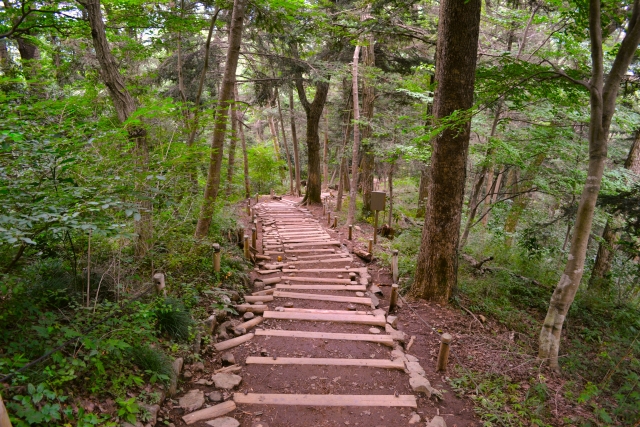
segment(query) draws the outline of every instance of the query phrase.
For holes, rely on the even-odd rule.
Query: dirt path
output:
[[[226,402],[185,415],[179,424],[228,426],[221,421],[209,421],[216,416],[232,417],[243,427],[271,426],[424,426],[437,415],[441,415],[449,426],[477,426],[467,401],[457,400],[445,386],[440,375],[433,372],[433,358],[438,344],[431,331],[426,331],[413,310],[400,309],[395,319],[387,314],[391,278],[382,270],[371,271],[359,258],[349,252],[354,242],[345,240],[346,235],[327,228],[327,221],[308,209],[297,207],[292,200],[273,201],[267,200],[253,206],[258,232],[257,245],[261,254],[268,256],[251,275],[254,282],[253,305],[240,305],[240,310],[257,311],[259,325],[238,338],[246,342],[219,353],[206,375],[221,368],[220,353],[233,354],[242,382],[234,389],[222,394]],[[232,420],[227,420],[229,426],[238,425]],[[234,341],[222,341],[223,347]],[[412,339],[402,329],[411,331]]]

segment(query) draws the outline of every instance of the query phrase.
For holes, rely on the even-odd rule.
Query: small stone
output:
[[[197,389],[193,389],[179,399],[179,404],[181,408],[183,408],[186,413],[190,413],[199,409],[203,406],[205,401],[204,396],[204,392]]]
[[[374,294],[378,294],[383,295],[383,293],[381,289],[376,285],[372,284],[369,289],[370,292]]]
[[[343,277],[343,275],[342,274],[338,274],[337,277],[338,279],[342,279]]]
[[[419,363],[415,362],[406,362],[405,365],[410,374],[416,374],[422,376],[426,375],[425,371],[424,370],[420,365]]]
[[[217,388],[226,389],[232,389],[240,384],[243,378],[235,374],[225,373],[219,373],[212,376],[212,380]]]
[[[422,420],[421,419],[420,415],[416,413],[412,413],[408,423],[411,425],[418,423]]]
[[[230,417],[222,417],[214,420],[209,421],[205,422],[206,425],[214,427],[237,427],[241,424],[235,419]]]
[[[387,316],[387,323],[391,325],[394,329],[395,328],[397,327],[397,323],[398,319],[397,316]]]
[[[246,320],[250,320],[254,318],[255,316],[256,315],[252,312],[246,312],[243,316],[244,319]]]
[[[239,326],[235,328],[234,328],[233,332],[235,336],[240,336],[246,334],[246,332],[247,332],[245,327],[241,327]]]
[[[263,349],[260,350],[260,354],[263,356],[268,356],[268,350],[263,348]]]
[[[371,303],[373,307],[378,307],[379,303],[379,299],[372,293],[370,292],[366,292],[366,295],[371,299]]]
[[[285,302],[284,305],[284,307],[288,308],[292,308],[294,306],[293,302]]]
[[[268,285],[264,286],[264,289],[270,289],[273,287],[271,285]]]
[[[227,291],[229,294],[231,301],[235,302],[239,302],[240,300],[240,295],[237,291],[233,291]]]
[[[193,373],[191,371],[185,370],[183,374],[183,376],[185,379],[189,379],[193,377]]]
[[[156,404],[157,405],[150,405],[142,403],[138,405],[149,413],[149,418],[146,422],[152,426],[154,426],[160,420],[161,420],[158,416],[160,410],[160,406]]]
[[[230,352],[226,352],[222,354],[221,359],[223,366],[235,365],[236,361],[234,355]]]
[[[218,391],[213,391],[207,395],[208,399],[212,402],[221,402],[223,399],[222,393]]]
[[[404,360],[402,361],[407,362],[406,356],[402,349],[398,348],[396,349],[394,349],[391,353],[391,358],[392,360],[399,359],[397,358]]]
[[[407,354],[405,356],[408,361],[411,362],[419,362],[419,359],[413,355]]]
[[[381,331],[379,329],[375,328],[370,328],[369,331],[370,333],[375,334],[379,334]]]
[[[264,422],[260,421],[254,421],[251,426],[252,427],[268,427],[268,424]]]
[[[358,308],[353,304],[349,304],[347,307],[347,309],[351,311],[354,311]]]
[[[425,378],[421,376],[415,375],[410,376],[410,385],[413,391],[419,393],[424,393],[428,399],[431,395],[432,388],[429,381]]]
[[[356,296],[360,297],[364,297],[365,294],[362,292],[356,292]]]
[[[204,363],[202,362],[197,362],[191,365],[191,370],[193,370],[195,372],[203,372],[205,368]]]
[[[284,307],[281,307],[279,306],[275,308],[275,311],[282,312],[284,312],[284,310],[285,312]]]
[[[447,426],[444,420],[441,416],[435,416],[427,425],[426,427],[447,427]]]

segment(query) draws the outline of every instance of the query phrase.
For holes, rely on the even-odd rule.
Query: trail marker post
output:
[[[216,243],[215,242],[212,246],[214,251],[213,255],[213,259],[214,271],[216,272],[220,272],[221,266],[221,252],[220,245]]]

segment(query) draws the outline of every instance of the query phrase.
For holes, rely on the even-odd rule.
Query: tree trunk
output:
[[[325,129],[324,133],[323,156],[323,183],[326,189],[328,185],[329,180],[328,175],[329,151],[329,140],[328,135],[329,131],[328,112],[329,111],[325,111],[324,118],[325,116]]]
[[[345,110],[346,112],[343,125],[344,129],[343,135],[343,140],[339,156],[340,162],[338,174],[338,191],[336,205],[336,212],[340,212],[342,208],[342,201],[345,189],[348,181],[345,177],[348,166],[346,152],[347,143],[348,143],[350,135],[351,125],[350,121],[352,111],[351,106],[352,96],[350,90],[345,103]],[[343,87],[345,84],[343,79],[343,81]]]
[[[587,177],[578,207],[567,264],[551,298],[549,308],[540,332],[538,357],[554,368],[559,369],[558,358],[563,324],[581,281],[594,212],[607,156],[607,143],[611,121],[615,110],[615,104],[621,78],[626,72],[640,41],[640,0],[635,0],[627,31],[620,45],[606,80],[604,76],[602,26],[600,4],[600,0],[590,0],[589,13],[589,34],[591,41],[592,75],[588,86],[590,91],[589,160]]]
[[[360,49],[360,45],[356,45],[353,58],[352,69],[352,81],[353,87],[352,91],[353,107],[353,136],[354,134],[352,153],[352,172],[350,188],[350,196],[347,220],[347,225],[353,225],[355,220],[356,201],[357,195],[358,171],[358,163],[360,144],[360,134],[358,121],[360,120],[358,88],[358,64]]]
[[[233,103],[230,107],[231,129],[228,158],[227,173],[227,181],[226,194],[228,198],[232,193],[232,188],[234,171],[235,155],[236,147],[238,136],[237,106],[235,102],[235,96],[233,99]]]
[[[282,135],[287,161],[289,176],[289,180],[290,194],[292,195],[294,194],[293,179],[293,171],[291,165],[291,158],[285,131],[284,125],[284,121],[280,102],[278,89],[276,87],[275,91],[275,95],[280,121]]]
[[[423,165],[421,172],[419,184],[418,197],[418,204],[416,214],[416,218],[422,218],[425,214],[425,210],[426,202],[428,194],[428,190],[429,174],[430,174],[429,167],[425,165]]]
[[[362,113],[366,122],[362,128],[361,137],[363,142],[362,163],[362,176],[360,182],[362,183],[363,205],[362,212],[365,217],[371,215],[371,194],[373,188],[375,161],[374,145],[372,139],[372,128],[371,123],[373,119],[374,111],[375,92],[372,78],[366,77],[366,73],[362,80],[363,81],[362,90]],[[375,64],[374,48],[375,42],[373,35],[368,38],[368,45],[362,48],[362,62],[365,67],[373,67]]]
[[[215,121],[207,179],[204,194],[204,198],[195,232],[195,237],[200,240],[208,234],[214,210],[214,204],[217,198],[220,182],[220,175],[223,153],[223,145],[227,126],[229,105],[232,100],[237,66],[240,49],[246,0],[235,0],[231,19],[225,69],[215,114]]]
[[[395,165],[396,159],[397,158],[393,157],[390,163],[388,178],[389,194],[389,201],[388,224],[392,231],[393,229],[393,176]],[[390,237],[394,236],[390,233]]]
[[[424,224],[414,283],[410,291],[413,296],[445,304],[457,282],[458,248],[471,122],[471,116],[467,114],[473,103],[475,72],[478,46],[481,0],[471,0],[464,2],[456,0],[442,0],[440,4],[440,15],[436,59],[436,80],[438,84],[434,102],[434,119],[438,121],[456,112],[468,115],[465,123],[443,129],[434,142],[430,169],[428,197],[426,204]]]
[[[241,143],[243,156],[244,176],[245,198],[249,198],[251,196],[251,192],[248,160],[244,130],[244,124],[242,121],[243,117],[240,116],[237,109],[235,111],[237,124],[237,128]],[[237,84],[234,84],[234,101],[237,101],[239,99],[237,87]]]
[[[296,196],[300,197],[302,193],[301,187],[300,168],[299,152],[294,111],[294,107],[293,88],[289,93],[290,120],[291,128],[292,141],[294,154],[295,182]]]
[[[307,189],[303,202],[309,204],[314,203],[321,204],[321,170],[320,165],[321,161],[320,156],[319,124],[327,97],[329,88],[329,79],[315,82],[315,95],[313,101],[309,103],[304,89],[301,72],[298,72],[295,82],[300,101],[305,111],[307,120],[306,135],[306,139],[308,170]],[[297,50],[294,54],[297,58]]]
[[[467,221],[461,239],[460,238],[459,250],[462,250],[466,244],[470,230],[474,220],[477,209],[481,201],[477,200],[479,198],[486,173],[486,167],[480,171],[478,178],[470,196],[469,205],[469,211]]]
[[[597,288],[604,284],[607,279],[615,253],[617,249],[617,242],[620,235],[613,230],[612,219],[608,218],[602,236],[603,241],[599,245],[598,251],[589,282],[589,287]],[[631,147],[627,158],[625,162],[625,168],[629,170],[636,175],[640,175],[640,131],[636,131],[634,141]]]

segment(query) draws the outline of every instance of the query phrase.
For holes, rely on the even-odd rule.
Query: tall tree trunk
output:
[[[80,3],[86,10],[91,30],[92,39],[97,58],[100,65],[100,75],[107,88],[113,103],[119,120],[124,123],[137,108],[133,98],[125,86],[124,79],[119,70],[117,62],[110,49],[106,35],[100,0],[87,0]],[[151,198],[144,198],[138,202],[141,218],[136,224],[137,237],[135,254],[140,257],[144,256],[150,247],[153,233],[151,212],[152,208]],[[149,151],[146,128],[141,125],[128,125],[127,130],[129,140],[134,143],[135,151],[135,160],[139,176],[146,176],[148,171]],[[136,185],[139,192],[144,192],[144,182],[137,178]]]
[[[284,121],[280,102],[278,89],[276,87],[275,91],[275,95],[280,122],[282,135],[287,161],[289,176],[289,180],[290,194],[294,195],[293,178],[293,171],[291,165],[291,158],[285,131],[284,125]]]
[[[233,177],[234,173],[235,154],[238,135],[237,106],[235,102],[235,96],[233,99],[233,103],[230,107],[231,129],[228,158],[227,173],[227,178],[226,195],[230,196],[232,192]]]
[[[626,72],[640,42],[640,0],[635,0],[627,29],[605,81],[604,74],[601,4],[599,0],[590,0],[589,11],[589,34],[591,42],[592,74],[591,79],[587,85],[590,91],[589,156],[588,172],[578,207],[567,264],[551,298],[549,308],[540,332],[538,357],[554,368],[559,369],[558,358],[563,324],[581,281],[590,233],[597,199],[600,188],[607,155],[607,143],[611,121],[615,110],[616,99],[621,79]]]
[[[342,209],[342,201],[345,189],[348,191],[348,179],[345,179],[348,166],[346,153],[346,149],[350,134],[351,125],[350,121],[352,111],[351,107],[352,97],[350,91],[346,101],[346,106],[345,108],[346,112],[343,126],[344,128],[342,145],[339,157],[340,159],[340,164],[338,174],[338,191],[336,205],[336,212],[340,212]]]
[[[418,202],[416,214],[416,218],[422,218],[425,214],[425,210],[426,202],[428,194],[429,171],[430,167],[425,165],[422,166],[419,184],[418,195]]]
[[[440,4],[440,15],[436,59],[436,80],[438,84],[434,102],[434,119],[438,121],[457,112],[468,116],[465,123],[446,128],[435,138],[431,162],[428,193],[422,237],[414,283],[410,291],[413,296],[445,304],[457,282],[458,248],[471,122],[467,111],[472,107],[480,22],[481,0],[471,0],[464,2],[456,0],[442,0]]]
[[[302,193],[301,187],[300,166],[299,152],[297,135],[295,121],[294,106],[293,89],[291,89],[289,93],[290,120],[292,140],[294,155],[295,178],[295,182],[296,196],[300,197]]]
[[[218,102],[216,109],[214,131],[211,146],[211,151],[206,186],[205,184],[204,198],[194,236],[198,239],[204,238],[208,234],[214,210],[214,204],[217,198],[220,182],[220,176],[223,153],[223,147],[228,118],[228,112],[230,103],[233,99],[236,71],[240,49],[246,0],[235,0],[231,19],[225,69]]]
[[[396,160],[395,156],[391,159],[388,176],[389,194],[389,201],[388,224],[391,229],[393,229],[393,203],[394,199],[393,192],[393,177]],[[394,235],[392,234],[389,236],[391,237]]]
[[[244,176],[245,198],[249,198],[251,194],[248,159],[247,152],[244,130],[243,115],[242,118],[239,114],[238,109],[235,110],[237,124],[237,128],[241,143],[243,156]],[[237,84],[234,84],[234,101],[238,101],[239,97],[238,95]]]
[[[352,172],[350,188],[350,196],[347,220],[347,224],[350,225],[354,224],[355,217],[358,177],[358,163],[360,144],[359,122],[360,118],[358,88],[358,63],[360,51],[360,45],[356,45],[353,58],[352,69],[352,81],[353,87],[352,91],[353,107],[353,135],[352,162]]]
[[[310,103],[307,98],[303,84],[301,72],[298,72],[295,81],[296,87],[300,101],[305,111],[307,120],[306,133],[306,140],[308,169],[307,190],[302,202],[309,204],[315,203],[317,204],[321,203],[321,181],[319,128],[319,124],[327,97],[329,88],[329,77],[322,81],[318,80],[315,84],[315,95],[313,101]],[[297,57],[297,51],[294,46],[294,56]]]
[[[611,218],[609,218],[603,231],[602,237],[603,241],[599,245],[598,251],[589,282],[589,287],[597,288],[604,284],[610,271],[612,262],[618,245],[619,234],[614,231],[614,227]],[[634,140],[625,163],[625,168],[629,170],[636,175],[640,175],[640,131],[636,131]]]
[[[475,185],[472,191],[469,202],[469,211],[467,220],[461,239],[460,238],[459,250],[462,250],[466,244],[470,230],[474,220],[477,209],[480,203],[478,199],[481,192],[482,187],[486,173],[485,168],[479,173],[479,175]]]
[[[371,124],[373,120],[375,95],[373,79],[364,74],[362,81],[362,111],[366,124],[363,125],[361,135],[363,143],[362,162],[362,176],[360,182],[362,183],[363,205],[362,212],[364,216],[369,216],[371,212],[371,194],[373,188],[375,161],[374,145],[372,139],[372,126]],[[368,36],[368,45],[362,48],[362,62],[365,67],[370,68],[375,65],[375,60],[374,49],[375,41],[373,36]]]
[[[328,135],[329,131],[328,112],[329,111],[325,111],[324,115],[325,119],[324,141],[323,148],[323,185],[328,186],[329,179],[328,176],[329,151],[329,140]]]

